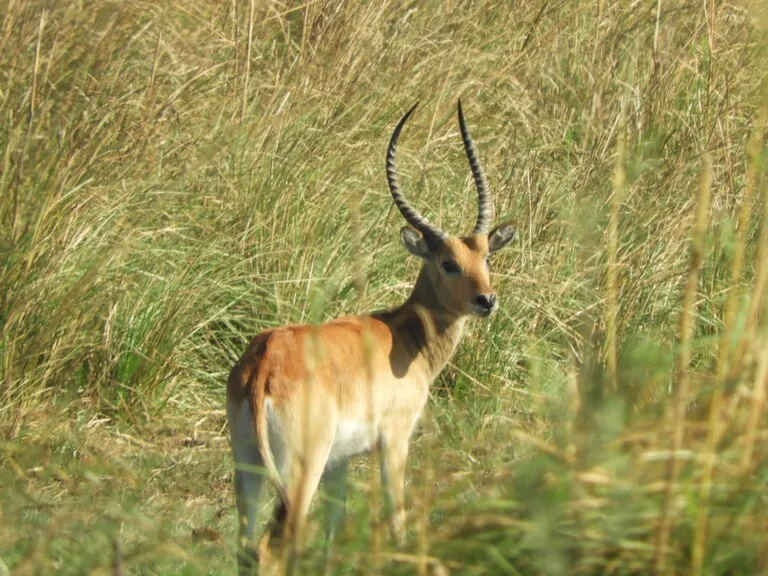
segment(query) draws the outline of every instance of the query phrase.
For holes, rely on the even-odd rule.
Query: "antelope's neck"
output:
[[[407,301],[393,312],[393,331],[397,332],[398,340],[405,343],[418,358],[422,368],[431,383],[449,361],[461,339],[466,321],[466,316],[459,315],[444,308],[440,303],[426,271],[422,269],[412,292]]]

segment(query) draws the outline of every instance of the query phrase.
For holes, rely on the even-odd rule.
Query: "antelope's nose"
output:
[[[492,293],[488,294],[481,294],[477,295],[475,299],[475,303],[480,310],[486,314],[490,314],[495,308],[497,303],[497,299],[496,294]]]

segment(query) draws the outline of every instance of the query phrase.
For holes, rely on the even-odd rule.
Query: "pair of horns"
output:
[[[429,240],[445,240],[448,236],[444,231],[428,222],[416,209],[411,206],[404,196],[400,188],[397,176],[395,158],[398,139],[403,127],[418,105],[417,102],[402,118],[397,125],[392,135],[387,152],[386,167],[388,184],[396,206],[409,224],[418,230]],[[458,117],[461,135],[478,193],[478,216],[472,234],[487,234],[493,218],[493,208],[490,193],[486,179],[480,164],[476,148],[470,136],[464,117],[460,99],[458,105]]]

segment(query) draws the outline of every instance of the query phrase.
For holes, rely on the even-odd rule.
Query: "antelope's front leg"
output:
[[[330,548],[331,543],[342,527],[346,514],[346,479],[348,468],[348,463],[347,458],[333,464],[325,473],[323,478],[326,500],[326,526],[326,535],[328,548]]]
[[[404,488],[406,463],[408,452],[408,437],[399,432],[391,435],[382,442],[383,448],[381,462],[381,473],[382,483],[388,495],[389,505],[390,523],[393,536],[398,545],[404,544],[406,531],[405,526],[406,517]]]

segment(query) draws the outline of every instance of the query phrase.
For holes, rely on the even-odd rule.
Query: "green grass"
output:
[[[401,138],[399,166],[404,191],[424,214],[453,233],[466,233],[475,215],[475,194],[458,132],[454,106],[460,95],[493,191],[498,219],[514,218],[520,229],[520,240],[491,263],[502,309],[491,320],[473,323],[449,368],[439,378],[409,461],[409,542],[402,550],[382,539],[368,460],[356,461],[347,527],[331,554],[331,573],[424,573],[423,553],[439,559],[455,574],[646,574],[656,564],[663,573],[767,574],[768,424],[764,418],[768,337],[763,276],[768,266],[765,167],[765,12],[761,3],[659,1],[397,2],[301,3],[241,2],[6,2],[0,33],[0,556],[13,575],[113,573],[115,561],[129,574],[233,574],[235,519],[224,407],[225,375],[250,338],[263,328],[395,305],[406,296],[419,266],[399,245],[400,218],[385,186],[384,151],[395,122],[415,100],[422,104]],[[699,267],[690,264],[701,175],[711,177]],[[297,574],[324,570],[323,538],[316,536]],[[668,468],[676,430],[683,434],[678,470]],[[355,264],[365,270],[365,292],[355,290]],[[692,320],[690,341],[679,323],[686,313]]]

